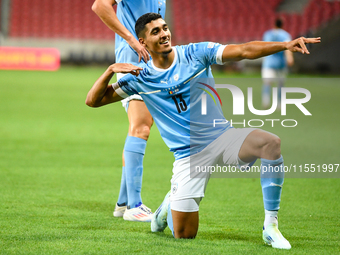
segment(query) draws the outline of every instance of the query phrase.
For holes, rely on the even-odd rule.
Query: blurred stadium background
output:
[[[304,36],[322,36],[323,44],[313,47],[317,49],[306,61],[304,56],[297,56],[293,72],[340,73],[340,47],[338,47],[340,39],[340,0],[245,0],[241,1],[223,0],[200,1],[194,0],[168,0],[166,19],[170,26],[173,33],[174,43],[179,44],[209,40],[224,43],[240,43],[252,40],[261,40],[264,31],[271,28],[276,17],[283,17],[285,21],[285,28],[293,37]],[[54,47],[59,49],[62,63],[83,64],[105,64],[114,62],[114,33],[109,30],[91,10],[92,0],[0,0],[1,6],[0,21],[0,46],[37,47]],[[257,61],[244,61],[236,65],[224,67],[229,69],[246,70],[259,67],[262,60]]]

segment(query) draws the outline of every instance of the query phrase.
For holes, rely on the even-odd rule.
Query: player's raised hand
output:
[[[143,70],[143,68],[136,66],[132,64],[126,63],[117,63],[110,66],[109,69],[110,70],[115,73],[131,73],[133,75],[138,76],[141,70]]]
[[[138,56],[138,61],[139,63],[142,59],[143,58],[145,62],[148,62],[150,60],[150,56],[148,51],[147,51],[145,47],[143,47],[134,37],[129,41],[127,41],[132,48],[137,52]]]
[[[303,54],[310,54],[310,53],[305,45],[309,43],[313,44],[322,42],[320,37],[314,38],[309,38],[301,37],[287,43],[287,49],[291,51],[292,52],[299,52]]]

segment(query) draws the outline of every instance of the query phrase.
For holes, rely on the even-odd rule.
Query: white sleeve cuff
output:
[[[120,87],[118,82],[114,83],[113,82],[112,86],[114,90],[120,97],[125,98],[129,97],[129,95],[124,92]]]
[[[220,65],[223,65],[224,64],[222,60],[222,55],[224,50],[227,45],[221,45],[218,50],[216,54],[216,63]]]

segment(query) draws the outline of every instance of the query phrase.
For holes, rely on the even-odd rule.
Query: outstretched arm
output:
[[[116,0],[95,0],[92,6],[92,9],[107,26],[108,27],[127,41],[127,43],[138,53],[139,59],[139,63],[143,57],[146,62],[150,59],[149,54],[145,48],[141,45],[129,31],[128,29],[124,27],[118,19],[114,10],[112,6],[116,4]]]
[[[224,50],[222,54],[222,62],[231,61],[236,61],[244,59],[254,59],[262,57],[276,53],[281,51],[288,50],[292,52],[299,52],[303,54],[310,54],[307,49],[305,44],[310,43],[321,43],[321,37],[315,38],[307,38],[301,37],[289,42],[271,42],[255,41],[237,45],[227,45]]]
[[[122,63],[118,63],[110,66],[108,68],[98,79],[94,84],[88,93],[86,100],[86,105],[93,107],[98,107],[118,101],[123,99],[117,94],[109,83],[114,73],[130,73],[138,77],[140,71],[142,68],[129,64]]]

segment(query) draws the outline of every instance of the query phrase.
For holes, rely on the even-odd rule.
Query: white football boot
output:
[[[127,208],[126,204],[125,206],[118,206],[118,204],[116,204],[115,207],[113,214],[114,217],[123,217],[124,213]]]
[[[286,240],[278,229],[278,228],[277,224],[273,223],[271,223],[267,225],[266,228],[263,228],[263,238],[264,242],[268,245],[270,245],[274,248],[283,249],[291,249],[291,247],[290,243]]]
[[[147,222],[151,222],[152,215],[151,209],[144,205],[145,204],[140,203],[137,207],[133,208],[127,208],[124,213],[123,218],[125,220],[130,221]]]
[[[154,232],[162,232],[167,226],[167,218],[168,208],[170,201],[170,190],[166,195],[162,203],[153,215],[151,222],[151,231]]]

